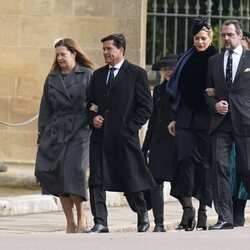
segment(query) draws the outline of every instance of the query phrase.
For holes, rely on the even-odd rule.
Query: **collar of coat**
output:
[[[75,67],[71,70],[74,71],[76,73],[81,73],[87,71],[87,69],[84,65],[77,63],[76,63]],[[56,75],[60,74],[60,68],[58,65],[56,68],[49,73],[49,75]]]

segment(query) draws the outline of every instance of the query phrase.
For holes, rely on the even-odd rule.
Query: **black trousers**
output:
[[[125,193],[126,198],[131,209],[139,215],[143,214],[148,211],[147,207],[147,203],[144,197],[144,196],[143,192],[137,192],[133,193]]]
[[[106,204],[106,192],[102,190],[100,186],[90,186],[89,190],[90,192],[90,198],[91,212],[94,218],[94,223],[96,224],[100,224],[106,226],[107,226],[107,218],[108,214]]]
[[[108,214],[106,204],[106,192],[102,190],[103,174],[103,170],[102,161],[103,157],[102,152],[103,152],[101,143],[94,142],[90,144],[90,171],[89,184],[90,200],[91,212],[94,218],[94,224],[101,224],[107,227],[107,220]],[[147,212],[147,204],[144,198],[143,192],[137,192],[135,193],[126,193],[125,195],[128,202],[132,210],[139,214]]]
[[[232,196],[230,184],[230,170],[229,163],[232,146],[233,143],[235,143],[236,153],[236,167],[239,174],[247,191],[250,192],[250,137],[236,135],[233,131],[232,125],[230,117],[227,117],[223,122],[219,129],[213,133],[212,138],[213,166],[213,185],[214,203],[215,209],[218,215],[218,219],[224,221],[228,222],[233,224],[233,217]]]
[[[94,218],[94,223],[97,224],[101,224],[105,226],[108,226],[107,219],[108,214],[106,204],[106,192],[102,190],[100,186],[91,186],[90,189],[90,198],[91,212]],[[143,214],[148,211],[147,210],[147,204],[144,198],[143,192],[138,192],[134,193],[126,193],[125,195],[128,202],[130,206],[133,211],[139,214]]]

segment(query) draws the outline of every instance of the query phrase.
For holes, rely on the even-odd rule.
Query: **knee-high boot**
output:
[[[157,185],[151,189],[151,197],[153,213],[154,217],[155,227],[153,231],[154,232],[165,232],[164,225],[164,205],[163,186],[164,188],[163,184]]]

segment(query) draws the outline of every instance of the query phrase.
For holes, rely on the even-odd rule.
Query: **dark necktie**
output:
[[[110,83],[114,78],[114,70],[116,70],[116,68],[115,67],[111,67],[109,70],[109,75],[107,83],[107,87],[108,87]]]
[[[228,56],[226,68],[226,84],[228,88],[231,88],[232,82],[232,57],[233,51],[229,51]]]

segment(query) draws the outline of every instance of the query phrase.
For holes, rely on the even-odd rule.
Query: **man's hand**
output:
[[[168,130],[171,135],[174,136],[176,135],[176,122],[175,121],[171,121],[168,126]]]
[[[229,105],[228,105],[227,101],[221,100],[221,101],[216,103],[215,106],[216,112],[222,115],[226,115],[227,114]]]
[[[93,122],[93,126],[98,129],[100,129],[102,127],[104,119],[101,115],[98,115],[94,117]]]

